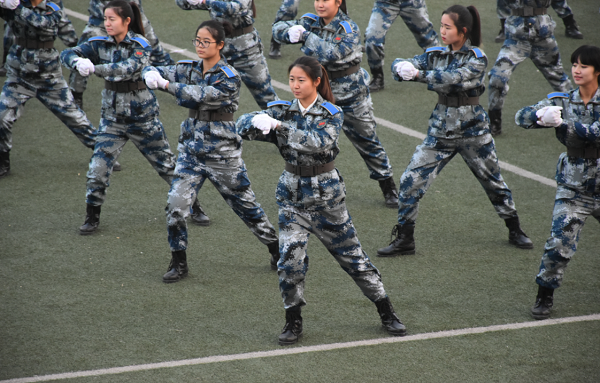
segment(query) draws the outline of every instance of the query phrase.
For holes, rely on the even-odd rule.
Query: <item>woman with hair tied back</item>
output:
[[[393,77],[399,81],[412,81],[426,83],[429,89],[438,93],[438,101],[430,117],[428,133],[422,144],[418,146],[400,180],[398,220],[392,231],[392,240],[389,246],[378,250],[378,255],[384,257],[411,254],[415,253],[414,231],[419,202],[440,171],[456,154],[460,154],[473,174],[481,184],[498,215],[504,220],[509,232],[509,243],[519,248],[532,249],[534,245],[521,228],[510,190],[502,178],[495,147],[489,128],[489,119],[478,99],[484,91],[484,78],[487,61],[485,54],[477,47],[481,41],[480,18],[475,6],[454,5],[444,11],[441,19],[440,36],[447,47],[433,47],[412,59],[396,59],[392,65]]]
[[[567,93],[555,92],[551,93],[543,100],[534,105],[522,108],[515,116],[515,122],[525,129],[554,128],[556,137],[568,149],[559,156],[556,172],[557,187],[550,236],[546,242],[537,277],[538,293],[530,314],[536,319],[545,319],[550,316],[553,305],[553,291],[561,286],[566,267],[576,251],[580,234],[589,215],[600,221],[600,48],[596,46],[584,45],[575,50],[571,56],[573,79],[578,88]]]
[[[313,57],[303,56],[289,66],[289,85],[296,99],[292,102],[286,101],[270,102],[267,111],[247,113],[238,119],[236,126],[241,135],[246,139],[255,139],[275,144],[286,163],[277,187],[276,196],[279,212],[280,258],[277,266],[280,288],[286,313],[286,323],[279,338],[279,345],[288,345],[296,343],[303,332],[301,309],[306,303],[303,292],[308,265],[307,247],[309,235],[313,234],[320,239],[330,253],[361,289],[364,295],[374,302],[379,313],[383,327],[392,335],[400,336],[405,335],[406,329],[397,316],[385,291],[379,272],[362,248],[352,221],[345,204],[345,184],[334,164],[334,160],[339,152],[338,139],[344,118],[342,109],[333,104],[334,100],[326,69]]]
[[[179,139],[178,155],[173,182],[168,196],[167,215],[168,238],[172,257],[167,273],[163,276],[163,283],[175,283],[188,275],[187,254],[188,237],[186,219],[200,189],[206,180],[210,180],[228,204],[261,242],[267,246],[271,255],[271,268],[275,269],[279,254],[279,244],[275,229],[257,202],[242,158],[242,138],[236,133],[233,114],[238,108],[241,81],[238,72],[228,64],[221,54],[226,34],[231,31],[231,24],[209,19],[199,25],[193,40],[196,52],[201,60],[183,60],[172,66],[154,67],[149,66],[144,69],[143,76],[149,88],[163,90],[175,96],[178,104],[189,109],[189,116],[181,125],[181,135]]]

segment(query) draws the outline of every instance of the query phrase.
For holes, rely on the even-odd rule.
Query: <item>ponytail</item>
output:
[[[347,15],[348,15],[347,9],[346,0],[342,0],[341,4],[339,8],[340,9]]]
[[[335,98],[332,91],[327,71],[318,61],[316,58],[309,56],[301,56],[290,65],[288,69],[288,75],[294,67],[301,68],[310,78],[313,82],[320,78],[320,83],[317,88],[317,92],[321,95],[322,98],[332,103],[335,103]]]
[[[475,46],[480,46],[481,42],[481,22],[480,17],[478,11],[473,5],[467,7],[468,11],[471,13],[473,22],[472,23],[472,29],[470,35],[471,44]]]
[[[253,18],[256,18],[257,17],[257,13],[256,9],[255,2],[254,0],[251,1],[251,6],[253,14]]]
[[[132,9],[134,16],[131,21],[130,25],[130,29],[134,32],[143,36],[145,36],[145,30],[142,21],[142,17],[141,10],[138,6],[138,5],[131,1],[130,5]]]
[[[465,37],[471,41],[471,45],[478,46],[481,44],[481,23],[478,11],[474,6],[465,7],[461,5],[454,5],[444,10],[442,15],[446,14],[453,20],[458,32],[465,34]]]
[[[329,78],[328,73],[324,66],[320,65],[321,69],[321,81],[317,89],[320,95],[326,100],[332,103],[335,103],[335,98],[332,91]]]
[[[137,4],[132,2],[131,3],[121,0],[112,0],[105,6],[104,11],[107,9],[113,9],[118,16],[123,20],[130,18],[130,21],[128,29],[139,35],[145,36],[145,33],[142,21],[141,11]]]

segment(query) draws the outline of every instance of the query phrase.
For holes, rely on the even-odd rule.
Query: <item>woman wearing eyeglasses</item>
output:
[[[271,268],[276,269],[279,256],[279,245],[275,230],[255,198],[242,157],[242,138],[236,133],[233,114],[238,108],[241,81],[238,72],[220,55],[224,46],[226,33],[231,31],[231,24],[210,20],[199,25],[193,42],[200,61],[184,60],[172,66],[158,67],[146,67],[142,73],[149,88],[163,90],[175,96],[178,104],[189,109],[189,116],[181,125],[181,135],[179,139],[177,163],[173,182],[168,196],[167,215],[168,238],[172,256],[168,271],[162,278],[165,283],[177,282],[188,275],[187,257],[186,253],[188,241],[186,218],[190,212],[190,208],[205,180],[209,179],[228,204],[261,242],[267,246],[271,255]]]

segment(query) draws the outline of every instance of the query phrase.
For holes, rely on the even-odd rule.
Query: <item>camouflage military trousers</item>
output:
[[[388,157],[376,133],[376,124],[370,95],[368,97],[359,102],[348,105],[337,104],[343,109],[344,115],[344,120],[342,128],[346,136],[354,146],[364,161],[369,171],[371,179],[378,180],[383,180],[393,176],[393,171]]]
[[[422,144],[417,147],[408,166],[401,177],[399,191],[398,223],[403,225],[415,223],[418,213],[418,203],[442,169],[456,154],[460,154],[467,165],[484,189],[489,199],[500,217],[505,219],[517,216],[511,192],[502,177],[498,163],[494,142],[490,134],[478,136],[454,139],[439,138],[428,135]]]
[[[168,195],[168,204],[166,209],[168,237],[169,244],[172,251],[187,250],[188,236],[186,218],[190,213],[192,204],[204,182],[208,178],[235,213],[239,216],[261,243],[267,245],[278,240],[275,229],[258,202],[257,202],[248,177],[244,162],[241,158],[233,158],[221,160],[207,160],[190,153],[185,146],[180,145],[173,183]]]
[[[297,15],[299,2],[301,0],[283,0],[281,5],[278,10],[274,22],[272,23],[276,23],[280,21],[286,21],[295,19]]]
[[[66,125],[86,147],[93,148],[95,140],[95,129],[88,119],[85,113],[75,105],[73,97],[64,79],[60,80],[58,84],[53,87],[43,86],[36,86],[35,80],[31,82],[16,78],[9,74],[9,78],[5,81],[0,98],[0,152],[10,151],[12,147],[12,127],[21,115],[25,104],[28,100],[35,97]]]
[[[109,180],[114,164],[128,140],[131,140],[138,149],[163,179],[170,185],[172,180],[175,166],[175,156],[171,150],[163,127],[158,117],[146,122],[122,123],[101,119],[93,155],[90,161],[89,169],[87,173],[87,188],[86,203],[96,206],[103,205],[106,195],[106,190],[109,186]]]
[[[489,74],[489,110],[502,110],[504,101],[509,89],[508,83],[513,72],[518,64],[522,62],[527,58],[530,58],[538,69],[544,76],[554,90],[561,92],[567,92],[572,89],[570,81],[563,68],[558,47],[554,36],[543,38],[536,37],[528,38],[514,38],[507,23],[507,27],[505,32],[506,37],[493,67]]]
[[[368,26],[365,32],[365,44],[369,67],[373,70],[382,69],[384,64],[385,52],[384,54],[385,38],[387,33],[392,24],[398,16],[400,16],[414,36],[419,46],[424,49],[439,45],[437,35],[429,19],[426,5],[424,0],[376,0],[374,4]]]
[[[348,212],[344,200],[338,204],[325,210],[307,210],[292,206],[279,204],[279,224],[280,258],[278,265],[279,285],[283,300],[285,309],[306,305],[304,293],[305,278],[308,268],[309,259],[307,253],[308,239],[311,232],[320,240],[346,273],[354,280],[365,296],[374,302],[387,296],[378,270],[372,263],[367,254],[363,251],[351,218]]]
[[[600,194],[593,195],[585,194],[575,190],[559,184],[557,190],[552,221],[551,235],[546,242],[539,273],[536,278],[536,282],[542,286],[555,289],[561,286],[565,269],[576,251],[580,233],[587,218],[591,215],[600,222]]]

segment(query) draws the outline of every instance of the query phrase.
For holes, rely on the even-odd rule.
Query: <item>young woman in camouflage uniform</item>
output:
[[[315,0],[315,8],[317,15],[309,13],[294,21],[281,21],[273,25],[273,36],[277,42],[288,44],[302,43],[301,51],[306,55],[315,57],[328,71],[332,89],[337,103],[344,111],[343,131],[362,157],[370,173],[371,179],[377,180],[384,195],[386,207],[396,208],[398,203],[396,186],[393,180],[393,171],[387,155],[376,133],[376,124],[368,84],[369,74],[359,66],[363,55],[360,43],[360,32],[358,26],[347,16],[345,0]]]
[[[257,202],[242,158],[242,138],[236,133],[233,114],[238,108],[241,80],[236,70],[228,64],[220,54],[225,44],[225,30],[221,22],[211,20],[202,23],[197,29],[193,42],[200,61],[184,60],[173,66],[144,68],[143,76],[150,89],[162,89],[175,96],[178,104],[189,109],[189,117],[182,123],[178,149],[179,153],[173,182],[168,196],[167,217],[168,238],[173,258],[163,279],[165,283],[177,282],[188,275],[187,255],[188,239],[186,219],[193,201],[206,179],[210,180],[228,204],[261,242],[267,246],[271,255],[271,264],[274,269],[279,256],[279,246],[276,232],[263,210]],[[232,26],[226,23],[229,33]]]
[[[278,263],[279,284],[286,312],[286,323],[279,339],[279,345],[295,344],[302,333],[301,307],[306,304],[303,294],[308,264],[307,248],[309,235],[314,234],[322,242],[344,270],[349,274],[367,297],[374,302],[380,315],[383,327],[392,335],[404,335],[407,331],[395,313],[381,281],[381,275],[362,248],[352,221],[345,204],[345,184],[334,164],[334,160],[339,152],[338,138],[343,122],[343,111],[335,105],[326,70],[315,58],[304,56],[296,60],[289,68],[289,85],[296,98],[293,102],[277,101],[270,103],[267,111],[244,114],[237,122],[236,127],[246,139],[256,139],[276,144],[286,163],[285,170],[280,177],[276,194],[279,212],[280,247],[281,257]]]
[[[560,155],[556,173],[557,189],[551,228],[551,234],[546,243],[536,281],[539,286],[535,305],[531,309],[532,316],[536,319],[545,319],[549,317],[553,306],[553,294],[555,289],[561,286],[565,269],[576,251],[580,234],[587,218],[591,216],[600,221],[600,47],[585,45],[578,48],[571,56],[573,79],[578,88],[567,93],[552,92],[546,99],[517,111],[515,122],[525,129],[554,128],[557,139],[568,149]]]
[[[456,154],[460,154],[485,191],[499,216],[504,219],[509,231],[509,242],[520,248],[531,249],[534,245],[521,229],[511,192],[501,176],[494,142],[489,129],[489,119],[479,101],[479,97],[484,91],[484,76],[488,58],[477,46],[481,43],[480,19],[476,8],[456,5],[444,10],[441,21],[440,36],[448,46],[430,48],[423,54],[410,59],[396,59],[392,65],[394,78],[399,81],[414,81],[426,83],[429,89],[438,93],[438,102],[429,120],[430,126],[425,140],[418,146],[400,180],[398,222],[391,233],[394,238],[389,246],[378,250],[378,255],[384,257],[415,253],[415,245],[413,237],[419,202],[440,171]]]

